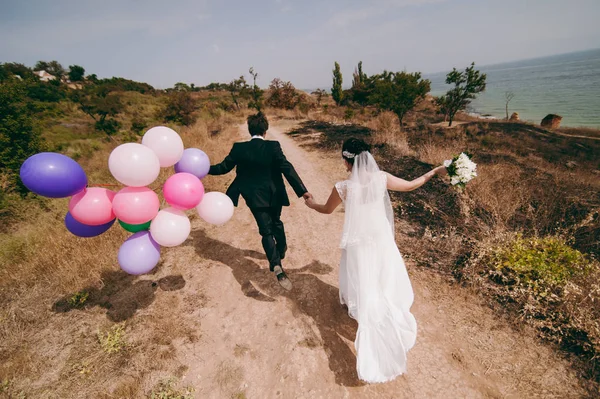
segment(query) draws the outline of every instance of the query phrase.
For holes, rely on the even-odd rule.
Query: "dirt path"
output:
[[[183,295],[185,305],[195,320],[201,337],[196,342],[176,344],[178,360],[184,365],[182,385],[194,386],[197,398],[432,398],[577,397],[582,394],[566,362],[557,358],[552,351],[536,342],[528,332],[517,333],[465,290],[448,284],[436,275],[408,265],[416,296],[413,310],[419,325],[418,343],[409,354],[409,373],[388,384],[365,385],[357,380],[353,342],[357,326],[338,303],[337,273],[339,254],[338,243],[343,221],[342,211],[326,216],[314,213],[298,200],[283,212],[290,249],[284,264],[295,287],[289,294],[279,287],[265,260],[256,227],[250,212],[242,203],[236,211],[233,220],[223,227],[210,227],[198,220],[194,221],[192,237],[184,248],[170,253],[166,262],[185,266],[187,283]],[[269,138],[278,140],[312,193],[319,199],[325,199],[335,181],[345,178],[340,159],[302,149],[276,126],[269,131]],[[202,259],[199,264],[189,263],[197,255]],[[232,174],[222,178],[224,182],[233,179]]]

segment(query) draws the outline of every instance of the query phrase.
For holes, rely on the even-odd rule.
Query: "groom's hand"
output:
[[[303,194],[302,197],[305,201],[309,199],[313,199],[313,195],[311,193],[307,192]]]

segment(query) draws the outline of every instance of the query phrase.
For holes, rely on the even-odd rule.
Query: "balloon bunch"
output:
[[[198,148],[185,149],[180,136],[169,127],[160,126],[149,129],[143,136],[142,144],[134,143],[122,144],[113,150],[108,161],[109,170],[116,180],[126,186],[117,192],[103,187],[88,187],[88,179],[83,169],[76,161],[62,154],[48,152],[36,154],[28,158],[21,167],[20,176],[23,183],[28,189],[36,194],[52,198],[71,197],[64,225],[73,234],[80,237],[95,237],[109,230],[117,219],[122,228],[133,234],[121,246],[118,253],[118,261],[121,268],[129,274],[138,275],[150,272],[159,263],[161,246],[170,247],[182,244],[189,236],[191,229],[190,221],[185,211],[195,208],[202,219],[211,224],[222,225],[232,217],[234,208],[232,201],[225,194],[217,192],[205,193],[201,179],[208,174],[210,166],[209,157]],[[164,200],[169,206],[161,210],[159,198],[155,191],[147,187],[157,179],[161,167],[174,167],[175,173],[167,179],[162,188]]]

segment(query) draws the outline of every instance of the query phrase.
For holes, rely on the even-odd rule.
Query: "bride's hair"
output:
[[[353,165],[356,157],[363,152],[371,150],[371,146],[364,141],[360,139],[355,138],[351,138],[346,140],[343,144],[342,149],[342,155],[345,160],[352,165]]]

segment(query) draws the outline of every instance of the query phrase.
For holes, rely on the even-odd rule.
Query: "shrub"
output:
[[[147,120],[144,119],[138,112],[134,112],[131,123],[131,129],[134,133],[139,134],[141,134],[148,125]]]
[[[351,120],[354,116],[354,110],[351,108],[346,108],[344,114],[344,120],[349,121],[347,120]]]
[[[125,339],[125,332],[123,324],[116,324],[107,331],[103,333],[99,331],[97,335],[98,340],[102,349],[106,353],[111,354],[119,352],[124,349],[127,345]]]
[[[96,130],[103,131],[109,136],[116,133],[120,125],[113,117],[124,111],[124,106],[121,100],[121,95],[118,93],[113,93],[109,86],[90,86],[85,89],[74,91],[71,96],[72,100],[77,103],[82,111],[94,119]]]
[[[194,113],[196,110],[196,103],[189,92],[181,91],[170,93],[164,109],[161,112],[162,119],[166,122],[173,122],[188,126],[193,124],[197,119]]]
[[[507,246],[503,246],[495,250],[491,255],[489,261],[491,266],[500,271],[516,284],[523,284],[536,289],[546,286],[550,287],[561,286],[574,277],[588,274],[593,268],[592,262],[583,254],[567,245],[562,239],[556,237],[536,238],[524,238],[519,235],[514,241]]]
[[[115,135],[118,131],[121,125],[116,119],[110,118],[105,118],[97,121],[94,125],[96,130],[101,131],[105,133],[109,136]]]
[[[28,157],[43,150],[44,146],[38,126],[34,121],[33,115],[26,102],[26,87],[20,80],[8,83],[0,84],[0,168],[5,176],[8,192],[15,188],[22,194],[28,192],[20,182],[18,176],[21,165]]]
[[[155,386],[150,395],[150,399],[192,399],[194,390],[191,388],[187,387],[183,390],[179,390],[174,387],[176,381],[172,378],[168,379],[162,380]]]
[[[600,308],[597,304],[600,300],[600,264],[570,246],[560,237],[526,238],[517,234],[513,239],[486,250],[472,261],[475,266],[473,277],[479,279],[483,292],[493,296],[506,307],[520,313],[520,317],[539,330],[541,336],[560,345],[564,349],[581,356],[584,362],[582,365],[588,378],[600,382]]]
[[[269,87],[269,97],[267,100],[267,105],[275,108],[291,110],[295,108],[299,103],[301,99],[295,88],[291,82],[285,82],[278,78],[274,78]]]
[[[86,291],[79,291],[70,296],[67,301],[70,307],[75,308],[80,308],[84,306],[90,294]]]
[[[85,70],[84,68],[78,65],[70,65],[69,68],[68,76],[70,81],[73,82],[79,82],[84,80]]]
[[[43,102],[58,102],[66,97],[65,92],[61,89],[59,80],[52,80],[48,82],[43,82],[35,80],[31,80],[27,82],[27,96],[31,99]]]

